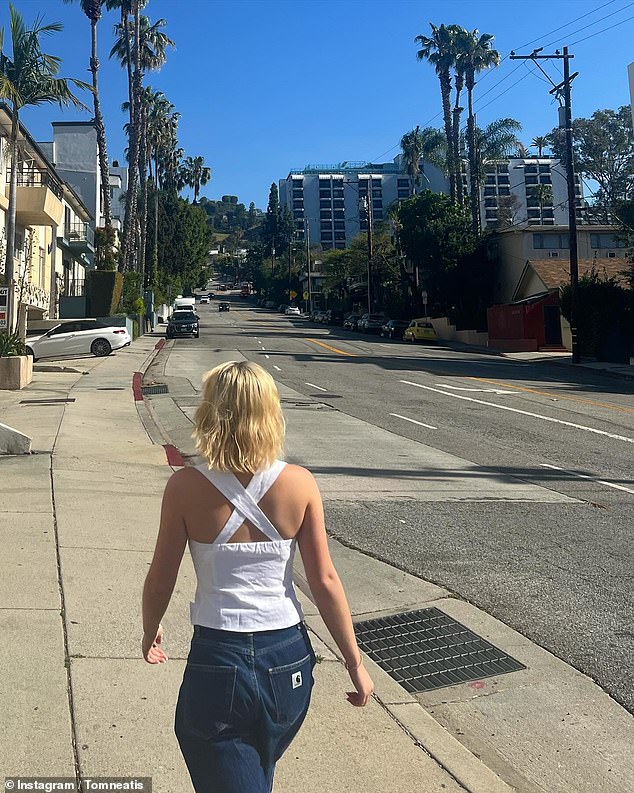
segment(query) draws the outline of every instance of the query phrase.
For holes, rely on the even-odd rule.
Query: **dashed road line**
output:
[[[281,372],[282,371],[281,368],[276,365],[274,365],[274,369],[276,369],[276,370]]]
[[[629,437],[607,432],[583,425],[578,424],[511,407],[490,402],[446,391],[405,380],[401,380],[402,383],[458,399],[484,405],[490,407],[511,412],[570,427],[606,437],[634,444],[634,438]]]
[[[573,476],[584,479],[632,494],[634,494],[634,490],[618,484],[599,479],[593,476],[583,474],[556,466],[548,464],[540,464],[540,466],[551,469],[564,472]]]
[[[424,423],[395,413],[390,413],[389,415],[424,427],[430,429],[434,430],[438,429],[437,427],[430,425]]]
[[[305,382],[305,385],[307,385],[313,388],[315,388],[321,391],[326,392],[329,390],[317,385],[307,382]]]

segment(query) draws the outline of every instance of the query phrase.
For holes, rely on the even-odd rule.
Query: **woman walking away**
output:
[[[307,469],[281,461],[285,427],[278,392],[272,377],[259,365],[247,361],[221,364],[206,375],[202,399],[196,413],[194,437],[204,465],[182,469],[172,475],[165,488],[156,548],[143,590],[143,656],[149,664],[165,663],[161,620],[168,605],[187,542],[197,575],[197,590],[190,610],[193,636],[176,709],[175,732],[196,793],[271,793],[275,766],[303,723],[310,702],[315,659],[291,577],[295,547],[299,548],[314,601],[343,656],[355,690],[346,694],[350,704],[364,707],[373,692],[373,684],[362,663],[344,590],[329,555],[322,500],[315,480]]]

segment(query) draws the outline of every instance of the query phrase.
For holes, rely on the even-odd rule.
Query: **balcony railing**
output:
[[[77,221],[70,224],[66,229],[67,237],[70,243],[87,243],[94,248],[94,231],[87,222]]]
[[[69,282],[63,286],[62,296],[71,297],[80,297],[84,296],[85,283],[85,279],[78,279]]]
[[[61,184],[48,173],[44,173],[37,171],[26,173],[19,172],[17,176],[17,187],[46,187],[52,191],[55,196],[61,200],[63,197],[63,190]],[[7,169],[7,183],[11,182],[11,172]]]

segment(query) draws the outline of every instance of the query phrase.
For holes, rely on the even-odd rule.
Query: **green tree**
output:
[[[423,287],[428,293],[430,305],[440,312],[445,312],[454,300],[450,290],[451,274],[456,268],[461,258],[474,250],[475,240],[469,215],[465,209],[453,202],[450,197],[427,190],[404,201],[399,208],[398,215],[401,226],[400,241],[407,258],[418,268]]]
[[[609,109],[595,111],[590,118],[578,118],[573,121],[573,153],[575,168],[582,176],[598,182],[599,188],[594,204],[600,209],[603,222],[610,222],[610,215],[619,202],[631,198],[634,188],[634,139],[630,106],[622,106],[616,111]],[[554,155],[565,162],[565,139],[560,129],[554,129],[548,137]]]
[[[279,194],[277,184],[273,182],[270,188],[269,197],[264,224],[262,238],[269,251],[276,250],[280,243],[280,236],[281,214],[279,200]]]
[[[61,59],[42,50],[41,38],[62,30],[62,25],[58,23],[43,24],[42,17],[36,19],[31,28],[27,27],[21,14],[10,4],[10,27],[12,52],[10,56],[4,54],[4,28],[0,32],[0,98],[8,101],[11,109],[9,207],[8,206],[5,281],[11,288],[13,282],[15,243],[17,188],[19,161],[18,141],[20,112],[24,108],[48,103],[85,108],[84,104],[73,94],[72,87],[93,90],[86,83],[76,79],[58,77]],[[12,318],[13,299],[8,300],[8,331],[12,332]]]
[[[64,0],[65,3],[79,2],[82,10],[90,22],[91,32],[91,46],[90,69],[92,76],[92,82],[94,113],[94,120],[97,139],[101,184],[101,195],[105,228],[111,227],[112,222],[110,188],[109,181],[109,164],[107,149],[107,142],[98,86],[99,63],[97,45],[97,25],[102,16],[105,0]]]
[[[205,186],[211,180],[211,169],[204,164],[204,159],[201,155],[194,157],[187,157],[183,162],[180,173],[180,181],[182,185],[191,187],[194,191],[194,203],[198,203],[198,198],[201,186]]]
[[[529,186],[528,191],[530,196],[538,201],[540,209],[540,220],[543,220],[543,214],[544,204],[550,204],[552,207],[553,197],[553,192],[551,184],[537,184]]]
[[[446,163],[446,139],[444,134],[439,130],[428,127],[422,130],[418,125],[415,129],[403,135],[400,142],[403,158],[404,168],[414,183],[414,193],[418,193],[421,188],[422,177],[424,176],[424,165],[426,161],[438,167],[444,168]]]
[[[453,128],[451,104],[451,92],[452,86],[451,69],[455,66],[456,56],[454,26],[436,25],[430,23],[431,31],[431,36],[417,35],[414,41],[421,46],[416,55],[419,61],[426,60],[434,67],[440,83],[442,106],[447,146],[447,164],[449,175],[451,201],[456,201],[459,163],[455,162],[452,143],[453,139]]]
[[[516,152],[519,142],[517,136],[522,128],[520,122],[510,118],[503,118],[492,122],[484,128],[475,127],[475,155],[474,170],[477,179],[478,193],[485,176],[485,166],[496,161],[505,160]]]
[[[475,116],[473,109],[473,96],[477,75],[484,70],[498,65],[500,61],[500,54],[491,46],[494,38],[491,34],[480,34],[478,30],[469,31],[460,28],[455,35],[455,57],[459,72],[463,72],[467,91],[468,102],[467,138],[469,161],[471,212],[474,233],[478,234],[480,230],[480,188],[478,178],[477,161],[478,157],[477,148]],[[457,130],[456,132],[456,147],[457,145]]]

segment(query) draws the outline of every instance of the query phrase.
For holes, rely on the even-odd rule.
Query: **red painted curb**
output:
[[[140,372],[134,372],[132,380],[132,386],[134,401],[143,401],[143,396],[141,388],[143,374]]]
[[[167,341],[163,338],[156,343],[156,344],[154,349],[159,350],[161,350],[165,344],[166,342]]]
[[[165,449],[167,460],[168,465],[175,467],[184,467],[185,463],[183,458],[179,450],[174,446],[170,444],[166,444],[162,446]]]

